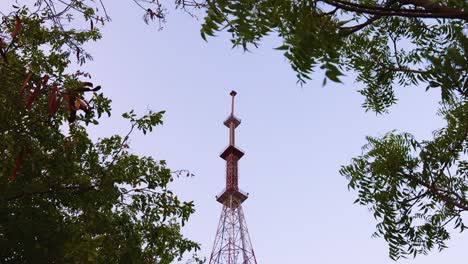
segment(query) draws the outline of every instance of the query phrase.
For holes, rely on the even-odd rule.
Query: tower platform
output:
[[[224,205],[228,204],[232,204],[232,206],[235,206],[243,203],[248,197],[248,193],[246,193],[241,190],[237,190],[233,188],[223,190],[220,194],[221,195],[216,196],[216,200],[220,203]]]
[[[227,159],[230,154],[234,154],[237,158],[238,159],[242,158],[242,155],[243,157],[245,153],[243,151],[236,147],[232,145],[229,145],[220,155],[220,157],[224,159],[224,160],[228,160]]]
[[[234,128],[237,128],[241,122],[241,120],[236,117],[232,114],[222,123],[227,127],[230,128],[230,124],[232,123],[234,124]]]

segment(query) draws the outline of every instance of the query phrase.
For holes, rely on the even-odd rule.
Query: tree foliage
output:
[[[363,87],[359,92],[366,98],[362,106],[368,111],[384,113],[398,101],[394,91],[398,87],[416,86],[440,90],[441,114],[447,122],[447,126],[434,132],[433,140],[417,140],[410,134],[393,131],[381,138],[368,137],[368,143],[363,149],[363,155],[353,159],[351,165],[343,167],[340,173],[350,179],[349,188],[357,190],[359,197],[357,202],[369,207],[378,221],[376,235],[381,236],[390,244],[390,258],[396,259],[410,255],[425,254],[434,247],[443,248],[450,236],[449,229],[465,230],[462,214],[468,210],[467,144],[468,112],[468,39],[465,34],[468,18],[468,3],[463,0],[225,0],[210,0],[197,4],[207,12],[200,32],[204,39],[224,30],[230,33],[233,46],[247,50],[260,44],[263,38],[270,34],[277,34],[283,42],[277,49],[283,53],[297,74],[298,82],[302,84],[319,72],[324,74],[323,85],[328,81],[340,82],[344,73],[353,72]],[[182,4],[193,1],[177,1]]]
[[[463,30],[468,19],[466,8],[466,1],[460,0],[436,3],[429,0],[381,1],[336,1],[332,0],[286,1],[267,0],[263,1],[231,1],[221,0],[206,2],[207,14],[201,32],[203,38],[225,29],[232,34],[232,45],[248,49],[250,45],[257,46],[264,37],[272,33],[277,33],[284,43],[276,49],[283,51],[301,83],[305,82],[317,68],[324,71],[326,80],[338,82],[345,71],[353,71],[357,73],[357,80],[367,86],[360,92],[367,98],[363,106],[367,109],[381,113],[396,102],[393,85],[409,86],[425,82],[428,89],[435,88],[441,89],[443,101],[447,101],[458,95],[466,95],[467,70],[465,52],[468,42]]]
[[[384,113],[397,102],[396,87],[416,86],[440,90],[441,114],[447,122],[446,127],[435,131],[433,140],[418,140],[410,134],[393,131],[381,138],[369,137],[362,155],[353,159],[351,164],[339,171],[350,180],[349,187],[358,191],[357,202],[369,207],[378,221],[376,235],[384,238],[390,244],[390,256],[394,259],[411,254],[424,254],[435,247],[442,249],[450,236],[449,227],[465,231],[462,214],[467,210],[468,182],[466,157],[467,153],[468,41],[465,33],[468,17],[467,2],[462,0],[174,0],[175,6],[190,13],[193,8],[207,12],[200,33],[204,39],[224,30],[230,33],[233,46],[247,49],[258,46],[266,35],[277,34],[283,43],[277,48],[289,61],[301,84],[323,72],[323,85],[329,81],[340,82],[346,72],[353,72],[364,87],[359,91],[365,98],[363,106],[369,112]],[[3,199],[2,203],[12,206],[24,199],[41,199],[46,204],[54,202],[40,192],[51,189],[54,195],[77,192],[81,195],[97,195],[104,186],[94,185],[119,168],[122,176],[139,170],[126,163],[119,163],[119,157],[127,155],[134,161],[146,160],[141,168],[154,167],[158,176],[166,169],[164,165],[150,159],[135,157],[126,152],[126,138],[112,137],[93,144],[88,138],[84,124],[95,123],[101,114],[109,111],[109,101],[92,86],[82,82],[86,73],[65,74],[73,56],[82,64],[91,56],[82,49],[82,43],[100,38],[96,25],[109,20],[101,0],[98,7],[91,8],[87,5],[95,1],[72,0],[68,1],[36,0],[35,12],[20,7],[14,12],[3,16],[0,35],[1,99],[6,111],[1,112],[4,153],[3,186],[14,202]],[[156,21],[161,26],[165,21],[168,9],[158,1],[133,0],[141,8],[146,22]],[[132,127],[149,128],[159,123],[161,113],[153,113],[141,120],[128,113]],[[77,13],[89,24],[86,30],[66,29],[61,22],[66,19],[73,19]],[[55,153],[69,153],[74,153],[48,160],[57,164],[54,170],[39,167],[31,157],[47,158]],[[66,207],[55,207],[57,218],[78,221],[80,214]],[[121,180],[129,186],[113,181],[108,190],[122,199],[123,188],[133,187],[136,191],[140,186]],[[63,180],[47,182],[42,189],[33,189],[22,180],[34,181],[43,177]],[[190,213],[190,204],[179,204],[181,211],[169,215],[182,220]],[[197,246],[180,237],[178,241],[189,243],[168,254],[172,257]],[[138,216],[148,204],[147,200],[126,200],[142,204],[127,215]],[[137,217],[124,226],[145,226],[142,219]],[[92,191],[78,191],[84,183],[77,179],[87,179]],[[37,204],[25,202],[14,208],[30,207],[40,210]],[[117,217],[125,214],[111,206],[110,215]],[[142,240],[132,253],[147,247],[146,240]],[[76,176],[69,179],[57,168],[68,168],[66,172]],[[65,123],[70,127],[67,135],[60,129]],[[157,186],[167,190],[163,180]],[[178,233],[176,224],[168,229]],[[96,170],[100,172],[91,176],[88,172]],[[11,217],[19,215],[12,211]]]
[[[124,137],[117,135],[93,141],[87,131],[88,124],[98,125],[99,118],[104,114],[111,114],[110,100],[98,91],[102,88],[90,82],[91,74],[80,71],[72,71],[70,67],[78,68],[92,57],[83,49],[83,44],[100,39],[98,24],[103,24],[108,21],[107,15],[96,12],[102,6],[90,6],[94,1],[63,1],[37,0],[29,5],[12,4],[11,10],[1,10],[0,33],[0,150],[0,263],[170,263],[174,260],[181,259],[184,253],[199,250],[198,244],[183,237],[180,229],[194,211],[193,203],[180,201],[168,186],[172,179],[185,171],[172,172],[163,160],[158,161],[150,157],[142,157],[129,152],[129,137],[137,130],[145,134],[162,123],[163,112],[150,112],[139,118],[131,111],[123,115],[129,122],[129,133]]]
[[[444,109],[443,114],[447,122],[448,126],[434,132],[434,140],[417,141],[411,134],[391,132],[381,138],[368,137],[368,144],[363,147],[364,154],[353,159],[351,165],[345,166],[339,172],[350,180],[349,187],[358,191],[358,198],[355,202],[367,206],[372,210],[375,218],[379,220],[375,235],[384,237],[389,244],[391,257],[395,258],[409,254],[415,256],[419,254],[426,254],[435,247],[440,250],[446,247],[445,242],[451,237],[446,228],[454,228],[461,232],[465,231],[467,227],[464,223],[462,213],[468,211],[468,163],[466,159],[468,144],[467,138],[468,132],[468,107],[466,103],[456,105],[449,109]]]

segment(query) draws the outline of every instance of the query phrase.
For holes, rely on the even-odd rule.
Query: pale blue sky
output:
[[[341,165],[347,164],[351,157],[358,155],[367,135],[379,136],[393,129],[414,133],[418,138],[430,138],[432,130],[441,126],[443,122],[436,116],[438,92],[425,93],[423,88],[401,89],[397,92],[401,102],[391,108],[391,114],[380,116],[365,112],[361,107],[363,98],[355,91],[361,87],[350,76],[343,85],[329,83],[325,88],[321,86],[323,76],[320,72],[314,76],[314,80],[303,87],[296,85],[295,75],[281,53],[271,49],[281,43],[274,36],[265,40],[262,47],[250,53],[231,49],[228,34],[211,39],[207,43],[200,39],[198,22],[187,15],[171,10],[164,30],[159,32],[141,21],[141,11],[128,0],[107,5],[114,22],[105,27],[103,40],[91,48],[96,60],[87,67],[103,85],[105,91],[114,101],[114,117],[104,123],[98,135],[126,131],[127,125],[117,117],[122,112],[134,107],[137,111],[166,109],[165,124],[148,137],[136,136],[131,143],[135,152],[167,160],[172,169],[189,169],[195,174],[194,178],[178,180],[173,186],[182,198],[195,201],[197,210],[184,230],[184,234],[202,244],[202,255],[209,257],[221,208],[214,197],[224,186],[225,161],[217,156],[228,143],[228,129],[221,124],[229,112],[229,90],[238,91],[236,113],[243,121],[237,130],[237,144],[247,152],[240,164],[239,186],[251,195],[244,205],[248,226],[258,261],[265,264],[304,263],[336,264],[345,262],[362,264],[393,263],[388,257],[387,244],[381,239],[370,238],[376,223],[366,208],[353,204],[356,194],[347,190],[347,181],[337,173]],[[445,262],[460,263],[465,259],[468,237],[454,234],[448,250],[411,260],[402,260],[397,263],[437,264]]]
[[[371,238],[376,222],[366,208],[353,204],[356,194],[347,190],[347,181],[338,174],[339,166],[347,164],[352,157],[358,155],[367,135],[377,136],[394,129],[413,133],[419,138],[430,138],[431,131],[441,126],[443,122],[435,116],[439,92],[424,92],[424,88],[398,89],[399,104],[391,108],[390,114],[379,116],[364,111],[361,107],[363,99],[356,91],[362,85],[354,82],[352,76],[345,78],[345,85],[330,83],[325,87],[321,86],[323,76],[320,72],[313,76],[314,80],[302,87],[296,84],[295,75],[281,53],[271,49],[281,43],[274,36],[264,40],[262,46],[251,53],[231,49],[228,34],[204,42],[199,35],[199,22],[180,11],[171,10],[164,31],[157,31],[156,26],[146,26],[141,19],[142,12],[130,1],[106,1],[108,11],[114,20],[103,28],[103,40],[88,47],[95,59],[83,68],[92,73],[94,82],[101,84],[106,95],[113,99],[113,116],[103,121],[99,129],[92,129],[94,138],[127,132],[128,125],[119,115],[132,108],[141,114],[147,110],[166,110],[164,125],[147,137],[135,133],[131,142],[132,150],[139,154],[166,160],[172,169],[190,169],[196,177],[178,180],[172,185],[181,198],[195,201],[196,211],[183,231],[186,236],[202,244],[201,254],[209,257],[221,209],[214,196],[224,187],[225,163],[218,155],[228,143],[228,130],[222,123],[229,112],[229,92],[234,88],[237,92],[236,115],[243,120],[238,128],[236,142],[246,153],[239,165],[240,176],[239,186],[251,195],[243,206],[258,262],[264,264],[304,263],[337,264],[346,262],[355,264],[395,263],[388,258],[387,244],[382,239]],[[465,262],[468,236],[454,233],[448,249],[411,260],[401,260],[396,263],[432,264]]]

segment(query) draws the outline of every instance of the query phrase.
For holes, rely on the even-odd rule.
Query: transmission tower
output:
[[[226,160],[226,188],[215,199],[223,205],[212,252],[210,257],[209,264],[255,264],[257,263],[251,242],[242,208],[242,203],[248,198],[248,194],[239,189],[238,184],[238,162],[245,153],[235,146],[235,130],[241,122],[234,114],[234,98],[237,92],[233,91],[229,94],[232,96],[231,113],[224,122],[224,125],[229,128],[229,146],[221,153],[220,157]]]

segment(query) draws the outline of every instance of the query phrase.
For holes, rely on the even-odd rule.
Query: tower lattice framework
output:
[[[235,130],[241,122],[238,118],[234,116],[234,98],[237,92],[233,91],[229,94],[232,96],[232,106],[230,116],[224,121],[224,125],[228,127],[230,132],[230,139],[228,147],[221,153],[220,157],[226,160],[226,188],[216,197],[218,202],[223,205],[221,215],[216,233],[213,249],[210,257],[209,264],[257,264],[256,258],[254,252],[248,231],[242,207],[242,203],[248,198],[248,194],[239,189],[238,184],[238,162],[245,153],[235,146]]]

